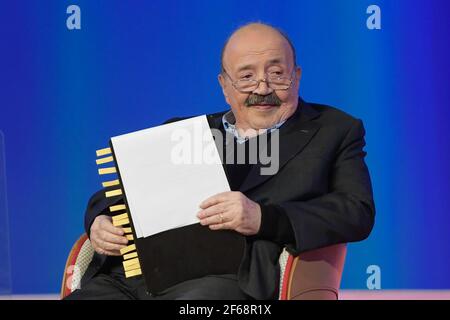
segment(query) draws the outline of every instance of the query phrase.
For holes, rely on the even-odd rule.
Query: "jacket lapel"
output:
[[[297,109],[293,116],[279,129],[279,170],[296,155],[301,152],[319,130],[320,125],[312,120],[318,117],[320,113],[314,110],[310,105],[299,98],[299,104]],[[253,166],[248,175],[241,186],[239,190],[243,192],[247,191],[261,184],[274,175],[261,175],[261,168],[265,166],[258,163]],[[208,120],[211,128],[219,129],[223,126],[222,121],[222,117],[227,111],[208,115]],[[267,154],[265,150],[261,150],[262,154]]]

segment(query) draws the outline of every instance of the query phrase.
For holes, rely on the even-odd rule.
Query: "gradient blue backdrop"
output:
[[[449,55],[449,1],[325,0],[293,1],[119,1],[56,0],[52,1],[5,1],[0,8],[0,129],[5,135],[6,172],[11,246],[12,286],[14,293],[58,292],[66,257],[73,242],[83,231],[83,215],[88,197],[101,186],[95,163],[95,150],[106,146],[109,137],[159,124],[169,117],[207,113],[226,109],[217,78],[221,45],[232,30],[245,22],[259,20],[279,26],[291,36],[298,53],[298,62],[303,68],[300,93],[306,100],[331,104],[363,120],[367,131],[367,160],[373,181],[377,212],[376,225],[370,238],[362,243],[350,245],[342,286],[346,288],[366,288],[366,267],[374,263],[382,268],[382,288],[450,288],[449,266],[450,148],[447,140],[450,135]],[[80,5],[82,13],[82,30],[70,31],[66,28],[66,7],[71,4]],[[382,12],[382,30],[368,30],[366,8],[371,4],[380,5]]]

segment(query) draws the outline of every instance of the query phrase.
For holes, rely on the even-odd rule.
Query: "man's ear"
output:
[[[228,95],[226,91],[227,87],[227,85],[225,77],[220,73],[218,76],[218,80],[220,85],[222,89],[223,94],[227,103],[230,104],[229,101]]]
[[[302,68],[299,66],[297,66],[295,72],[295,78],[297,88],[299,86],[302,74]]]
[[[218,80],[221,87],[222,87],[222,91],[225,97],[227,97],[226,91],[225,90],[226,86],[226,82],[224,76],[220,73],[218,76]]]

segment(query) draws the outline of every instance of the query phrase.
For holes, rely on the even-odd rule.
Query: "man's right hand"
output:
[[[120,255],[120,249],[124,248],[128,242],[128,239],[124,236],[124,232],[122,228],[117,227],[113,226],[111,217],[104,215],[97,216],[92,224],[90,231],[90,240],[92,245],[96,252],[103,255],[118,256]]]

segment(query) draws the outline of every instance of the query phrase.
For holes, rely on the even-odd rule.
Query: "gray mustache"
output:
[[[276,94],[277,93],[273,92],[270,94],[266,95],[250,94],[247,98],[244,104],[248,107],[255,105],[259,105],[264,104],[271,105],[280,106],[282,102]]]

